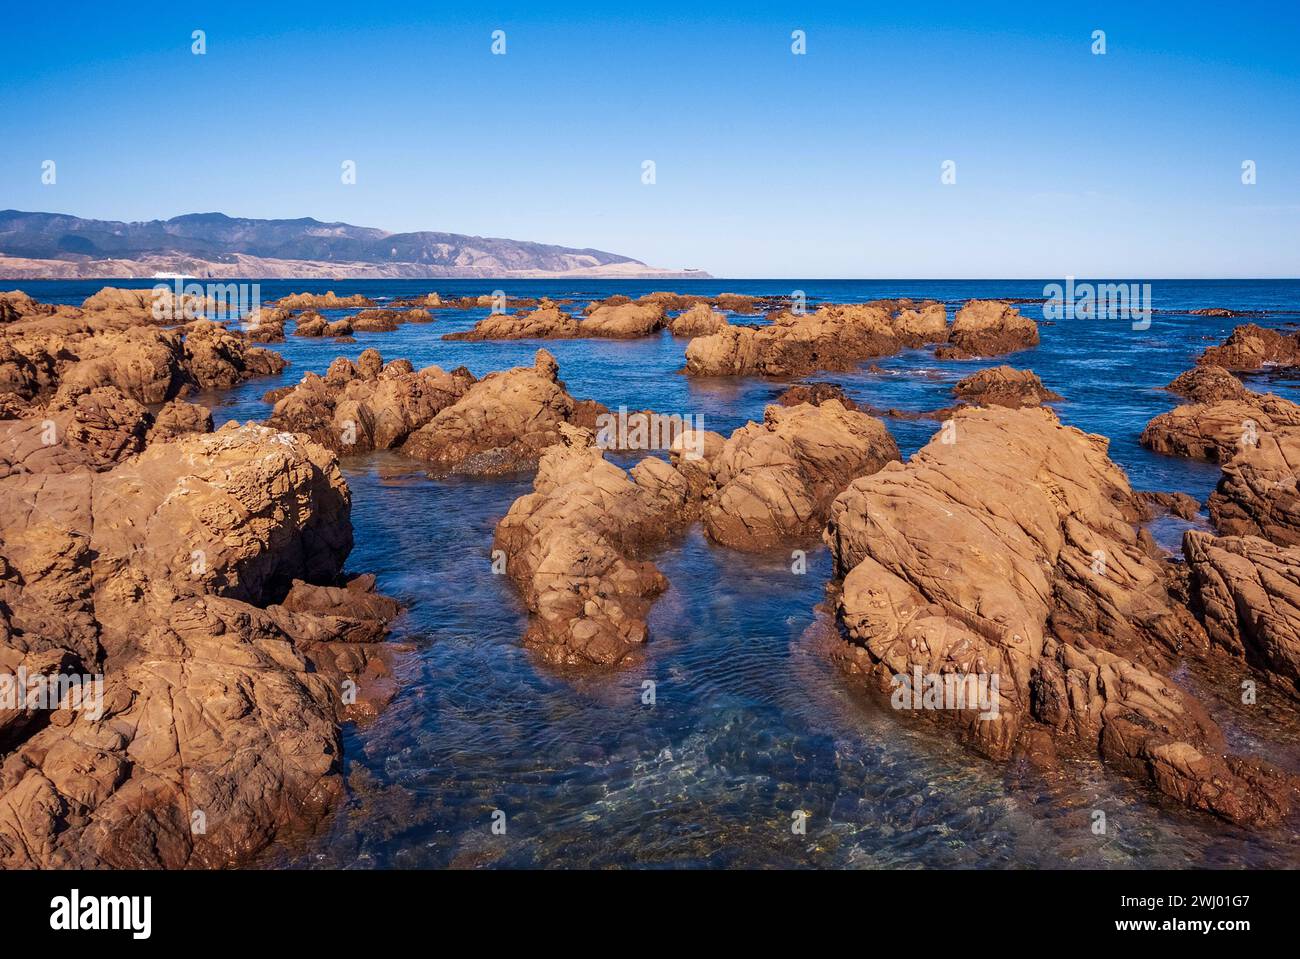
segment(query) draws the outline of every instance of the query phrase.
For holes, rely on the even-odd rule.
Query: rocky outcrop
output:
[[[777,396],[775,402],[783,406],[795,406],[806,403],[817,407],[828,400],[834,400],[847,410],[857,410],[857,406],[838,385],[820,382],[794,384]]]
[[[0,393],[42,402],[64,385],[82,392],[101,387],[114,387],[140,404],[156,404],[198,390],[226,388],[252,377],[277,373],[287,365],[278,354],[252,345],[248,337],[211,321],[198,320],[166,330],[107,308],[99,312],[60,307],[55,313],[31,315],[0,328]]]
[[[1037,406],[1043,403],[1061,400],[1061,396],[1046,388],[1036,374],[1028,370],[1021,370],[1005,365],[981,370],[964,378],[954,385],[952,392],[961,400],[975,405],[1017,408],[1024,406]]]
[[[1260,435],[1254,444],[1243,447],[1223,465],[1221,478],[1208,503],[1210,515],[1217,529],[1223,534],[1258,536],[1284,546],[1300,546],[1300,495],[1297,490],[1297,477],[1300,472],[1300,429],[1285,429]]]
[[[905,346],[919,345],[928,336],[944,339],[944,307],[939,303],[899,300],[847,305],[827,305],[810,314],[779,313],[765,326],[724,325],[717,333],[692,339],[686,350],[686,372],[699,376],[769,375],[774,376],[806,375],[817,370],[845,370],[855,368],[862,360],[892,354]]]
[[[576,421],[582,411],[558,377],[559,367],[551,353],[539,348],[533,366],[492,373],[471,385],[455,402],[438,412],[428,423],[411,433],[401,447],[403,453],[428,462],[435,471],[496,475],[532,468],[544,449],[560,441],[560,424]]]
[[[910,460],[853,482],[834,503],[826,536],[843,582],[836,609],[845,635],[837,655],[850,671],[885,691],[899,684],[893,677],[948,676],[955,682],[997,676],[999,686],[986,685],[987,702],[935,700],[936,708],[916,713],[946,722],[990,757],[1007,758],[1030,727],[1049,730],[1056,738],[1091,745],[1120,769],[1148,777],[1160,790],[1191,806],[1243,824],[1274,825],[1286,814],[1294,785],[1285,776],[1258,764],[1227,756],[1222,733],[1199,704],[1161,674],[1182,644],[1205,644],[1200,627],[1166,589],[1162,568],[1133,524],[1143,514],[1121,471],[1106,457],[1107,440],[1062,426],[1049,409],[961,409],[947,428]]]
[[[668,461],[648,456],[627,473],[606,461],[597,438],[587,429],[560,421],[558,442],[543,451],[532,493],[517,499],[497,529],[495,546],[506,555],[506,569],[533,615],[525,639],[551,663],[616,665],[631,658],[647,637],[646,618],[651,602],[668,584],[644,553],[702,515],[708,534],[718,543],[744,550],[760,550],[809,538],[819,532],[833,497],[850,481],[899,456],[893,440],[880,422],[828,399],[819,406],[768,407],[764,422],[739,429],[728,439],[707,431],[687,431],[674,438]]]
[[[276,429],[307,435],[315,442],[343,455],[395,448],[466,392],[475,379],[464,369],[449,373],[434,365],[415,372],[408,360],[398,359],[385,364],[379,351],[367,349],[355,363],[345,357],[336,357],[324,377],[309,372],[300,383],[278,399],[266,423]]]
[[[0,669],[7,672],[87,674],[85,691],[101,690],[101,697],[56,697],[52,707],[0,711],[0,864],[6,867],[173,868],[244,862],[285,829],[316,823],[340,796],[340,723],[348,708],[344,680],[382,676],[382,657],[370,643],[396,609],[373,593],[373,580],[336,588],[351,541],[348,492],[331,454],[302,438],[251,425],[228,425],[219,432],[159,442],[103,473],[88,469],[7,475],[0,482]],[[94,390],[77,398],[99,403]]]
[[[1276,545],[1254,536],[1216,536],[1191,529],[1184,536],[1183,551],[1188,564],[1193,605],[1201,617],[1211,640],[1245,659],[1251,665],[1276,676],[1295,693],[1300,694],[1300,548]]]
[[[1036,323],[1031,319],[1022,315],[1017,308],[1001,301],[983,300],[971,300],[957,312],[950,331],[947,344],[936,351],[936,356],[942,359],[958,359],[1006,354],[1038,346],[1039,336]]]
[[[665,324],[665,316],[663,308],[657,304],[630,303],[617,306],[600,306],[579,323],[579,336],[627,339],[644,337],[660,330]]]
[[[112,386],[84,389],[65,386],[44,406],[27,407],[20,416],[0,422],[0,478],[20,473],[39,474],[66,473],[83,467],[95,471],[107,470],[152,444],[192,433],[211,432],[212,414],[204,407],[174,399],[153,414]]]
[[[301,313],[296,318],[293,332],[295,336],[310,338],[335,337],[349,336],[353,331],[353,324],[351,318],[342,318],[330,321],[314,311],[309,310]]]
[[[818,535],[825,522],[832,501],[853,479],[876,472],[888,462],[899,458],[898,447],[883,423],[871,416],[847,409],[833,398],[818,405],[768,406],[762,424],[752,423],[734,432],[710,463],[714,488],[704,505],[703,518],[708,535],[717,542],[739,550],[756,551]]]
[[[1168,385],[1167,389],[1193,403],[1209,404],[1230,400],[1247,401],[1258,395],[1249,389],[1232,373],[1221,367],[1210,365],[1196,367],[1179,375]]]
[[[1224,463],[1243,450],[1257,446],[1262,438],[1284,429],[1300,426],[1300,406],[1275,394],[1260,394],[1248,389],[1225,369],[1207,366],[1180,375],[1168,388],[1194,400],[1153,418],[1141,434],[1140,443],[1154,452]]]
[[[1300,364],[1300,333],[1286,333],[1252,324],[1237,326],[1224,343],[1206,350],[1197,361],[1198,365],[1215,365],[1230,371],[1254,371],[1269,367],[1291,367]]]
[[[274,305],[285,310],[309,310],[363,308],[375,307],[375,303],[360,293],[341,297],[331,291],[321,294],[305,293],[293,294],[280,298]]]
[[[534,310],[518,315],[494,313],[479,321],[471,330],[443,335],[445,340],[493,340],[534,338],[553,339],[578,338],[640,338],[656,332],[665,325],[664,311],[659,305],[628,302],[616,305],[597,305],[583,320],[576,319],[554,302],[543,299]]]
[[[542,454],[532,492],[517,499],[496,529],[495,548],[506,553],[506,572],[519,589],[532,616],[525,640],[554,665],[616,665],[629,659],[647,638],[646,616],[652,601],[668,584],[652,563],[635,559],[635,555],[681,525],[688,513],[688,487],[682,476],[662,460],[648,457],[627,473],[606,461],[590,431],[561,422],[557,429],[560,441]]]
[[[715,311],[707,303],[696,303],[688,309],[681,312],[667,321],[668,328],[674,336],[691,337],[708,335],[718,332],[726,323],[725,316]]]
[[[471,330],[443,335],[443,340],[499,340],[536,338],[545,339],[572,338],[580,335],[578,321],[550,300],[544,300],[533,310],[525,313],[521,316],[502,313],[494,313],[479,321]]]

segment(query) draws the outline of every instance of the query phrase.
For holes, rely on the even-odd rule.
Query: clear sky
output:
[[[694,267],[728,277],[1080,277],[1109,278],[1300,276],[1300,3],[882,4],[747,3],[707,10],[699,3],[507,4],[489,3],[11,3],[4,6],[0,77],[0,206],[130,221],[212,211],[251,217],[317,217],[400,231],[431,229],[600,248],[666,267]],[[491,54],[492,31],[506,31],[506,55]],[[57,183],[43,186],[41,163],[56,160]],[[357,183],[340,183],[344,160],[356,161]],[[190,52],[195,29],[206,31],[206,55]],[[795,29],[806,31],[806,55],[790,52]],[[1093,55],[1093,30],[1105,30],[1106,55]],[[1242,185],[1244,160],[1255,161],[1257,183]],[[945,160],[956,162],[956,183],[940,182]],[[656,163],[654,185],[641,182],[644,160]]]

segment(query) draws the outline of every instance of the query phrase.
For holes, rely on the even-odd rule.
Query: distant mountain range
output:
[[[0,279],[27,279],[148,277],[161,273],[220,278],[392,278],[475,277],[530,278],[553,277],[654,278],[709,277],[702,271],[660,269],[628,257],[593,249],[579,249],[515,240],[436,232],[391,233],[378,229],[312,219],[270,220],[230,217],[220,213],[202,213],[144,222],[101,221],[60,214],[0,210]]]

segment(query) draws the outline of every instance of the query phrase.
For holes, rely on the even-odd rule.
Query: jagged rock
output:
[[[551,663],[615,665],[627,660],[647,638],[646,616],[652,600],[668,586],[654,564],[630,558],[633,552],[657,541],[682,522],[688,510],[687,482],[664,461],[647,457],[628,474],[606,461],[591,432],[562,422],[557,430],[560,441],[542,453],[532,492],[517,499],[496,529],[495,547],[506,552],[506,572],[520,590],[532,615],[525,641]]]
[[[1169,389],[1203,401],[1184,404],[1157,416],[1148,423],[1139,440],[1142,445],[1159,453],[1225,463],[1241,451],[1258,445],[1263,438],[1283,429],[1300,426],[1300,406],[1275,394],[1261,394],[1248,390],[1226,371],[1215,366],[1179,375]]]
[[[1285,333],[1275,330],[1263,328],[1255,324],[1246,324],[1235,328],[1226,341],[1221,345],[1207,349],[1197,361],[1198,365],[1215,365],[1230,371],[1252,371],[1267,367],[1290,367],[1300,363],[1300,333]]]
[[[956,359],[1005,354],[1034,347],[1040,342],[1036,323],[1005,302],[988,300],[970,300],[957,312],[950,332],[948,344],[935,352],[940,359]]]
[[[578,407],[558,378],[558,365],[550,352],[538,349],[534,366],[492,373],[470,386],[463,396],[436,414],[433,419],[411,434],[401,447],[403,453],[428,462],[435,470],[494,475],[526,469],[535,464],[545,448],[559,441],[561,423],[573,422]]]
[[[995,711],[958,707],[917,713],[954,724],[960,735],[991,756],[1006,759],[1035,720],[1061,737],[1098,745],[1103,758],[1134,774],[1147,775],[1163,793],[1241,824],[1272,825],[1286,815],[1295,785],[1285,776],[1260,765],[1227,756],[1222,734],[1200,705],[1158,672],[1171,666],[1173,651],[1186,643],[1205,645],[1202,629],[1166,591],[1163,572],[1133,525],[1144,513],[1122,473],[1106,456],[1107,440],[1062,426],[1047,407],[1021,409],[965,409],[954,414],[955,429],[943,431],[905,465],[892,463],[876,474],[856,480],[835,502],[825,537],[844,580],[837,611],[846,637],[837,655],[851,671],[888,690],[897,676],[946,674],[999,676]]]
[[[1191,574],[1190,580],[1193,603],[1201,615],[1210,639],[1244,658],[1249,664],[1279,677],[1295,692],[1300,695],[1300,548],[1276,545],[1254,536],[1216,536],[1191,529],[1184,534],[1183,549]]]
[[[1200,518],[1201,504],[1193,497],[1183,492],[1165,492],[1142,491],[1134,493],[1138,500],[1147,506],[1149,515],[1154,515],[1158,512],[1164,512],[1188,521],[1195,521]]]
[[[469,331],[447,334],[443,335],[443,340],[495,340],[537,338],[553,339],[579,336],[577,320],[548,299],[543,299],[536,309],[520,317],[501,313],[494,313],[481,320]]]
[[[304,293],[288,295],[277,301],[274,305],[285,310],[311,310],[357,308],[366,308],[376,306],[373,301],[361,294],[355,294],[340,298],[332,290],[323,294],[314,294]]]
[[[226,388],[251,377],[279,372],[286,364],[279,354],[253,346],[248,338],[211,321],[200,320],[165,330],[107,308],[83,313],[70,307],[22,319],[4,327],[0,335],[0,394],[11,392],[26,400],[44,400],[62,385],[82,392],[111,385],[141,404],[157,404],[196,389]]]
[[[952,393],[962,400],[976,405],[1018,408],[1022,406],[1036,406],[1046,402],[1061,400],[1061,396],[1044,387],[1038,376],[1029,370],[1021,370],[1005,365],[981,370],[962,379],[953,388]]]
[[[855,478],[873,473],[899,457],[899,450],[884,424],[868,415],[845,409],[837,400],[826,400],[820,405],[768,406],[762,424],[750,424],[734,432],[711,463],[714,487],[702,513],[706,530],[715,541],[733,548],[752,551],[816,535],[824,525],[832,500]]]
[[[265,349],[248,345],[248,341],[219,324],[208,321],[198,321],[186,327],[183,342],[183,365],[192,380],[202,390],[227,389],[250,378],[271,375],[282,371],[288,365],[279,354]]]
[[[114,387],[74,390],[65,387],[46,407],[29,411],[29,417],[0,422],[0,478],[20,473],[41,474],[65,473],[81,468],[103,470],[144,449],[152,418],[143,406],[127,397]]]
[[[915,345],[928,329],[942,337],[942,305],[930,302],[918,304],[905,300],[846,305],[827,305],[810,314],[778,313],[767,326],[749,327],[726,324],[717,333],[692,339],[686,350],[686,372],[701,376],[773,375],[806,375],[816,370],[850,370],[864,359],[893,354],[904,346]]]
[[[152,418],[152,423],[147,436],[147,443],[152,443],[175,439],[191,433],[208,433],[213,431],[214,424],[211,411],[204,406],[179,400],[172,400],[163,406]]]
[[[817,406],[829,400],[836,400],[847,410],[855,410],[859,407],[847,396],[842,388],[834,384],[821,382],[795,384],[784,391],[774,401],[783,406],[797,406],[805,403]]]
[[[362,353],[355,365],[345,357],[336,357],[324,377],[308,373],[302,382],[278,398],[267,424],[274,428],[307,435],[320,444],[340,454],[357,454],[400,446],[414,431],[431,421],[434,416],[465,393],[474,380],[467,372],[447,373],[435,365],[415,372],[408,360],[397,359],[385,365],[379,352],[371,348]]]
[[[318,822],[340,795],[342,681],[361,658],[339,656],[338,649],[378,635],[395,608],[372,594],[373,580],[356,583],[355,598],[331,589],[351,542],[347,489],[330,453],[302,439],[261,427],[228,425],[219,432],[159,443],[104,473],[22,474],[0,480],[0,666],[96,673],[104,678],[98,716],[68,699],[38,715],[0,715],[5,754],[0,771],[0,863],[6,867],[165,868],[222,866],[245,861],[286,829]],[[357,672],[367,683],[381,671]],[[99,402],[94,390],[75,399]]]
[[[1297,473],[1300,469],[1300,429],[1264,432],[1254,445],[1245,446],[1223,465],[1222,476],[1208,503],[1211,518],[1219,531],[1225,534],[1259,536],[1283,546],[1300,546],[1300,496],[1297,492]]]

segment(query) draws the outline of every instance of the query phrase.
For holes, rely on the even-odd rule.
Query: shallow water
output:
[[[710,545],[696,527],[653,558],[672,585],[655,606],[643,662],[614,673],[557,671],[540,665],[519,643],[526,617],[509,583],[489,570],[492,527],[532,478],[432,480],[394,453],[345,460],[357,540],[348,569],[378,573],[380,588],[409,605],[393,634],[417,647],[399,663],[402,691],[376,722],[346,731],[349,801],[332,822],[305,846],[273,848],[262,865],[381,867],[509,865],[1048,867],[1300,866],[1300,837],[1294,827],[1254,834],[1175,806],[1086,757],[1049,771],[991,763],[951,743],[938,726],[910,721],[856,689],[819,654],[815,625],[831,563],[825,548],[809,549],[807,574],[794,575],[787,553],[752,558]],[[1136,444],[1145,422],[1174,403],[1161,388],[1240,322],[1280,325],[1300,321],[1300,281],[1151,281],[1157,314],[1144,332],[1121,320],[1041,323],[1041,347],[1004,360],[1031,369],[1066,400],[1055,405],[1063,421],[1111,438],[1111,454],[1138,489],[1186,491],[1204,500],[1218,478],[1218,467],[1153,455]],[[206,398],[219,421],[266,417],[262,392],[373,345],[385,356],[484,373],[530,362],[539,344],[554,352],[571,393],[615,406],[703,416],[705,427],[725,434],[753,418],[788,384],[769,380],[695,380],[679,375],[686,340],[446,343],[440,334],[468,328],[487,311],[441,311],[435,323],[357,336],[355,345],[294,338],[273,346],[293,363],[287,373]],[[262,299],[304,290],[388,296],[481,294],[499,287],[511,295],[589,298],[672,289],[682,292],[807,293],[811,300],[851,301],[898,295],[955,302],[976,296],[1042,297],[1043,281],[826,281],[432,281],[263,282]],[[812,375],[875,407],[922,411],[950,405],[952,382],[994,361],[941,362],[920,349],[877,361],[878,371]],[[1235,678],[1188,673],[1176,678],[1203,694],[1235,745],[1300,770],[1300,718],[1265,686],[1253,712],[1220,695]],[[39,299],[78,303],[102,283],[21,283]],[[928,441],[936,422],[887,420],[906,456]],[[1204,318],[1172,312],[1214,306],[1272,311],[1265,319]],[[1153,531],[1162,544],[1175,549],[1183,525],[1163,520]],[[506,813],[506,835],[491,833],[494,809]],[[1106,813],[1106,834],[1093,834],[1094,809]],[[808,814],[806,835],[790,829],[799,810]],[[1255,383],[1295,397],[1293,384]],[[643,703],[646,681],[654,682],[654,704]]]

